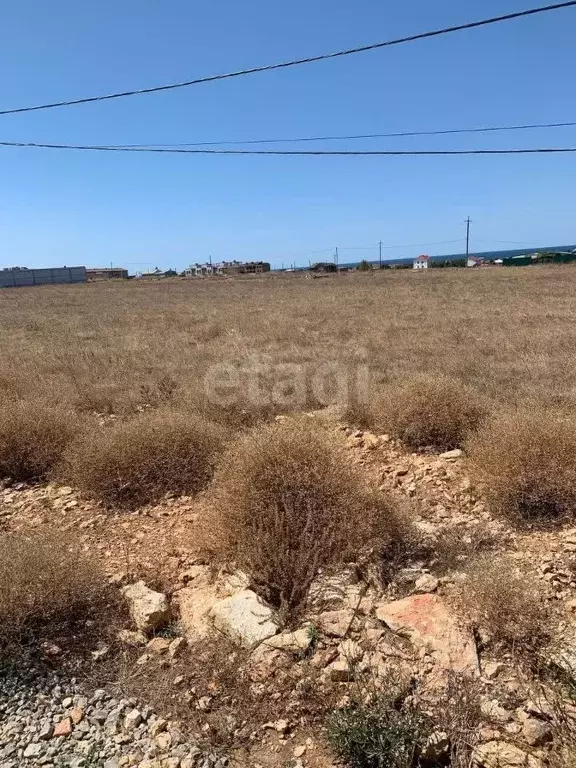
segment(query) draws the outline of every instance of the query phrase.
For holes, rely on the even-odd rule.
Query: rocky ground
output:
[[[202,509],[203,500],[167,498],[161,505],[115,516],[79,498],[70,487],[13,485],[0,491],[0,529],[19,530],[51,525],[78,536],[86,548],[99,554],[111,582],[124,590],[134,624],[119,634],[130,667],[149,680],[168,681],[170,712],[152,713],[149,702],[117,695],[113,689],[90,690],[57,671],[41,672],[29,667],[0,680],[0,768],[14,768],[19,765],[178,768],[225,765],[225,758],[207,755],[189,735],[196,732],[205,746],[226,720],[231,735],[228,758],[238,766],[306,766],[322,768],[332,765],[311,701],[346,703],[355,687],[367,680],[381,686],[398,669],[417,681],[423,697],[440,695],[450,674],[466,675],[473,680],[482,718],[475,733],[474,758],[476,766],[545,766],[553,745],[555,715],[535,681],[523,673],[512,654],[489,655],[455,617],[449,597],[468,561],[481,551],[510,553],[524,572],[537,578],[557,620],[553,632],[575,650],[576,574],[576,530],[518,531],[491,516],[467,474],[465,459],[458,450],[439,455],[411,454],[388,437],[338,427],[334,434],[347,442],[351,461],[361,463],[380,488],[391,492],[410,509],[428,552],[397,572],[391,584],[383,585],[353,564],[334,577],[319,579],[312,589],[309,614],[297,630],[283,633],[272,611],[252,591],[244,574],[214,573],[195,548],[195,526]],[[214,632],[242,650],[229,652],[223,665],[202,658],[200,648],[212,645]],[[230,663],[244,689],[222,681],[221,670]],[[104,661],[114,650],[96,645],[91,655]],[[181,724],[183,710],[195,713],[191,730]],[[267,700],[268,710],[256,705]]]
[[[38,667],[38,663],[20,662],[17,669],[4,668],[0,673],[0,767],[17,768],[21,766],[43,766],[57,768],[84,768],[100,766],[104,768],[191,768],[223,768],[226,762],[214,756],[207,755],[195,745],[190,743],[173,724],[152,712],[151,708],[135,699],[118,699],[102,688],[88,693],[78,680],[61,672]]]

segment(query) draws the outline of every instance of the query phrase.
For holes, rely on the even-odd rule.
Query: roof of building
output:
[[[421,254],[414,260],[417,261],[427,261],[431,258],[429,256],[425,254]]]

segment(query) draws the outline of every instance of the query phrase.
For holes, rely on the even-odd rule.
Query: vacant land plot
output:
[[[2,291],[0,295],[0,395],[4,398],[48,397],[53,401],[66,401],[85,411],[121,412],[152,400],[176,398],[197,405],[204,398],[204,378],[211,365],[226,363],[239,367],[260,367],[262,381],[271,385],[276,364],[368,363],[377,384],[417,372],[442,372],[473,386],[493,398],[508,402],[526,398],[555,403],[573,403],[576,396],[576,371],[571,362],[576,339],[576,271],[571,265],[511,269],[439,270],[420,275],[405,271],[333,276],[318,280],[298,276],[148,283],[129,282]]]
[[[331,768],[337,758],[348,768],[443,766],[566,768],[576,753],[576,373],[572,364],[576,327],[576,268],[551,266],[513,269],[401,271],[332,275],[319,280],[300,275],[196,281],[129,282],[2,291],[0,301],[0,662],[5,717],[0,727],[0,764],[8,768],[53,763],[221,768],[229,756],[235,768]]]

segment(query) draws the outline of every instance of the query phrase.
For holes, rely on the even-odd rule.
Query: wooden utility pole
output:
[[[379,268],[381,271],[382,267],[382,241],[379,241]]]
[[[469,216],[468,217],[466,221],[466,258],[468,260],[469,253],[470,233],[470,226],[471,220]]]

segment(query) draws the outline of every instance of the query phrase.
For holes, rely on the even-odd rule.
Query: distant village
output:
[[[125,280],[132,279],[148,281],[170,278],[197,279],[254,275],[261,275],[272,271],[270,263],[262,261],[244,261],[230,261],[195,263],[180,272],[173,269],[163,270],[156,268],[150,271],[138,272],[132,276],[126,268],[112,266],[108,267],[88,268],[84,266],[31,269],[25,266],[0,269],[0,288],[61,283],[79,283],[91,281]],[[491,259],[483,256],[469,255],[462,257],[432,257],[423,253],[412,260],[372,262],[362,261],[356,264],[339,265],[335,262],[317,262],[305,268],[293,267],[274,271],[278,273],[287,272],[306,272],[314,276],[355,271],[370,271],[384,269],[406,269],[421,270],[461,267],[479,269],[490,267],[509,267],[551,263],[567,263],[576,261],[576,249],[552,251],[546,250],[528,253],[509,252],[516,254]]]

